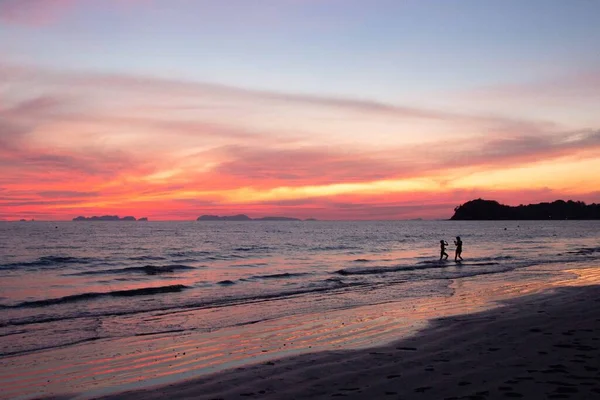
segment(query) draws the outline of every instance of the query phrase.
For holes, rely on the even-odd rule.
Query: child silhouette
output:
[[[446,241],[442,240],[440,240],[440,262],[442,259],[446,260],[448,259],[448,255],[445,250],[448,245],[448,244]]]

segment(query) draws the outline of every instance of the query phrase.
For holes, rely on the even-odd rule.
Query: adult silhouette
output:
[[[455,247],[456,245],[455,256],[455,261],[458,261],[459,258],[461,262],[463,259],[461,255],[462,251],[462,245],[463,243],[460,237],[461,236],[457,236],[455,242],[454,240]]]

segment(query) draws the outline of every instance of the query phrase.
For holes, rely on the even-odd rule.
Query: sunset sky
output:
[[[253,217],[272,215],[325,219],[450,218],[454,207],[478,196],[514,205],[560,199],[600,202],[600,1],[590,0],[368,0],[0,0],[0,220],[29,219],[69,220],[77,215],[131,215],[158,220],[189,220],[203,214],[245,213]]]

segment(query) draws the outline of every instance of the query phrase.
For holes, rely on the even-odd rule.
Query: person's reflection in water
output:
[[[461,236],[457,236],[455,241],[454,242],[455,246],[456,244],[455,257],[455,261],[462,261],[463,259],[461,255],[462,251],[462,245],[463,243],[460,237]]]

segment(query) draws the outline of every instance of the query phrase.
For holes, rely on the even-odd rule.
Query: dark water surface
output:
[[[344,222],[255,222],[59,222],[0,223],[0,355],[7,356],[105,338],[131,336],[190,329],[211,331],[285,316],[367,305],[418,297],[451,295],[450,283],[456,279],[485,274],[498,274],[533,265],[556,264],[582,264],[597,259],[600,252],[600,232],[598,221],[523,221],[479,222],[434,221]],[[453,257],[452,239],[458,235],[462,236],[464,263],[439,262],[439,239],[450,242],[450,261]],[[219,310],[193,322],[167,316],[198,309]],[[161,312],[162,318],[143,318],[149,312]]]

